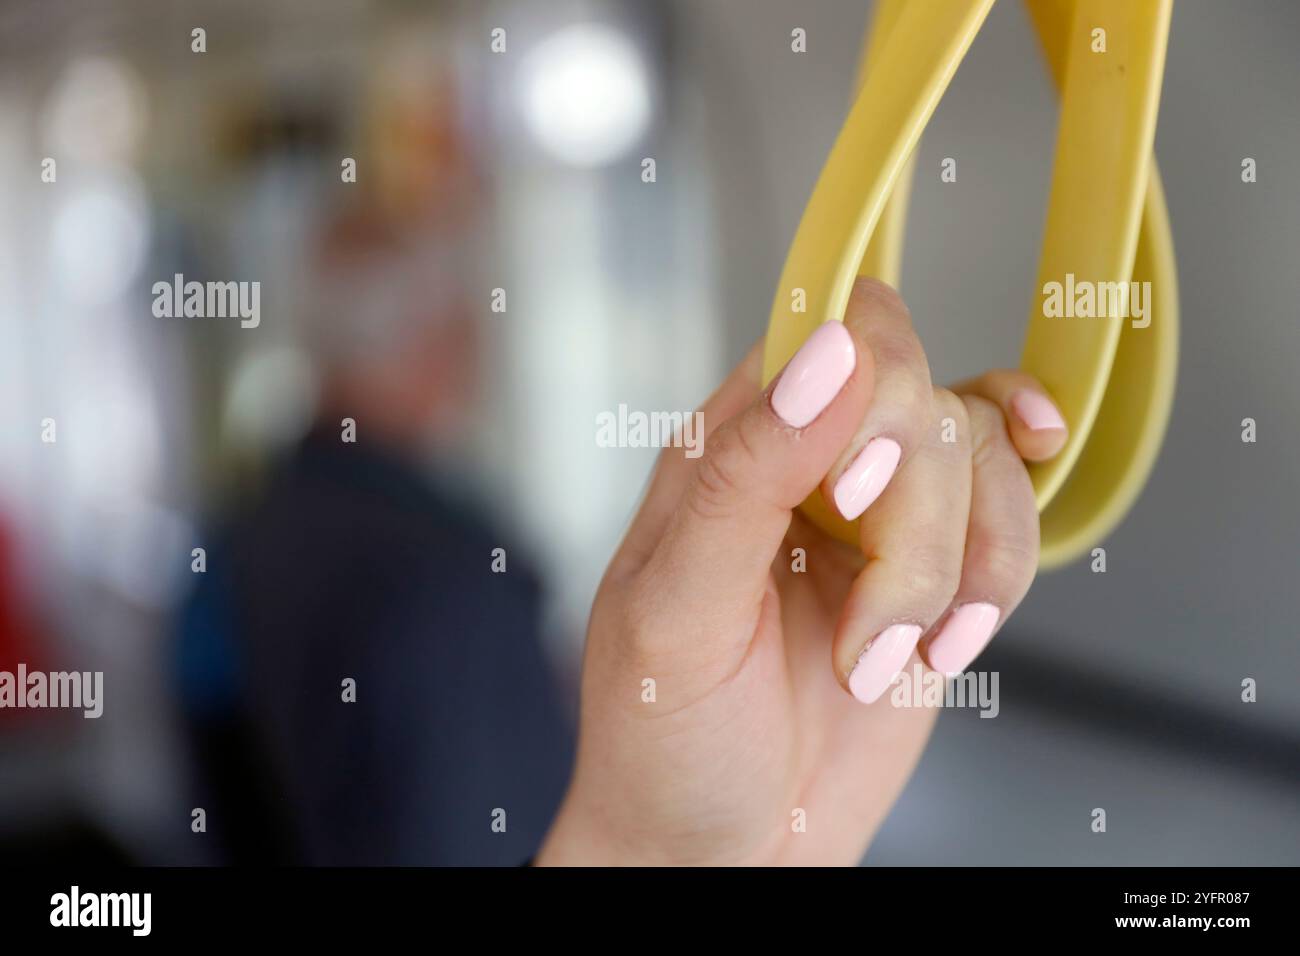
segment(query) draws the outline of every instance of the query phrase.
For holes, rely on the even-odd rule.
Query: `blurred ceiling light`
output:
[[[142,134],[145,120],[145,102],[142,85],[129,65],[120,60],[106,57],[93,57],[73,61],[64,71],[51,93],[44,112],[45,132],[54,156],[95,163],[122,163],[129,159]]]
[[[148,210],[142,187],[135,176],[98,176],[70,188],[56,210],[51,228],[50,241],[51,268],[57,285],[73,304],[94,305],[113,301],[126,292],[143,267],[149,236]]]
[[[651,119],[651,82],[641,53],[623,32],[595,23],[567,26],[546,37],[530,51],[521,69],[523,114],[530,132],[547,151],[562,161],[581,167],[596,167],[617,159],[643,135]]]

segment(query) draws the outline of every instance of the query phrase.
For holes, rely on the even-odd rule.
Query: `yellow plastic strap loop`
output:
[[[1172,0],[1029,0],[1030,11],[1062,98],[1055,165],[1042,255],[1022,362],[1054,396],[1072,429],[1066,447],[1052,462],[1030,466],[1042,519],[1042,564],[1059,566],[1099,541],[1118,523],[1143,486],[1162,440],[1172,400],[1177,348],[1177,292],[1169,223],[1151,152]],[[914,146],[994,0],[948,0],[940,5],[881,0],[866,45],[857,98],[828,158],[796,233],[774,301],[765,350],[764,379],[773,378],[822,321],[842,319],[855,274],[871,274],[897,285]],[[1043,288],[1072,281],[1119,294],[1110,300],[1118,315],[1070,318],[1045,315]],[[820,527],[856,545],[857,526],[838,517],[815,492],[803,509]],[[1128,319],[1130,281],[1151,283],[1142,301],[1147,317],[1139,328]],[[806,312],[791,312],[794,289],[803,289]],[[1105,53],[1092,51],[1097,29],[1105,30]]]

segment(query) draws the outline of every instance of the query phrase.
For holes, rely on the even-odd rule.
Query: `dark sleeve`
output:
[[[324,864],[515,865],[534,854],[562,795],[572,759],[571,735],[540,633],[541,601],[537,582],[521,569],[493,575],[486,558],[470,570],[460,548],[401,570],[401,580],[416,584],[383,590],[361,605],[370,608],[369,622],[338,627],[336,638],[314,642],[314,651],[300,655],[299,698],[280,719],[291,731],[282,741],[296,752],[287,764],[295,778],[291,783],[311,861]],[[356,703],[341,702],[343,678],[356,679]]]
[[[405,844],[396,852],[402,862],[421,863],[426,842],[437,846],[441,863],[512,866],[535,853],[563,794],[572,759],[571,731],[557,692],[558,685],[540,635],[541,599],[536,581],[525,572],[490,573],[485,554],[482,574],[471,574],[457,586],[425,594],[435,609],[427,615],[422,601],[396,630],[408,659],[425,661],[419,672],[402,671],[401,686],[383,720],[396,739],[403,733],[404,714],[423,714],[427,746],[415,750],[407,789],[398,790],[394,815]],[[439,809],[437,819],[427,813],[433,805]],[[437,622],[438,633],[430,633],[429,621]]]

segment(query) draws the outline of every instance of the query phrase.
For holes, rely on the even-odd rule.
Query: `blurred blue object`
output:
[[[177,679],[199,771],[200,802],[227,861],[326,864],[510,864],[533,855],[560,799],[571,761],[572,743],[539,638],[540,588],[536,578],[472,507],[435,488],[396,451],[340,442],[337,433],[316,431],[287,460],[258,503],[233,515],[180,619]],[[489,573],[492,551],[502,546],[510,553],[507,573]],[[506,811],[505,833],[490,826],[498,810]],[[343,691],[348,679],[355,682],[355,701]]]

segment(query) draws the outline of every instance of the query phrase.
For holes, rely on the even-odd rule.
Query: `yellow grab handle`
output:
[[[836,140],[800,222],[779,283],[765,345],[764,374],[769,381],[782,368],[812,331],[825,320],[842,320],[853,281],[881,212],[923,129],[994,0],[953,0],[940,4],[903,4],[877,62],[872,64],[849,115]],[[795,290],[803,290],[804,311],[792,311]]]
[[[1119,342],[1102,401],[1085,444],[1067,479],[1041,516],[1042,534],[1041,562],[1044,567],[1058,567],[1099,543],[1120,522],[1137,497],[1151,472],[1169,421],[1176,381],[1179,326],[1178,291],[1171,229],[1159,173],[1151,159],[1132,275],[1133,283],[1149,283],[1149,325],[1142,329],[1120,319]],[[1029,0],[1027,4],[1056,86],[1066,83],[1066,65],[1070,48],[1065,39],[1077,12],[1078,0]],[[1168,1],[1160,13],[1161,55],[1171,12]],[[1153,112],[1159,97],[1159,69],[1147,105]],[[1042,376],[1028,353],[1023,360],[1024,368]]]
[[[1042,564],[1053,567],[1075,556],[1117,524],[1146,480],[1167,424],[1176,364],[1177,296],[1169,226],[1159,182],[1150,159],[1172,0],[1030,0],[1030,9],[1063,98],[1056,161],[1040,271],[1040,290],[1073,279],[1117,293],[1117,317],[1067,318],[1045,315],[1043,297],[1035,294],[1022,366],[1045,382],[1072,428],[1066,447],[1053,461],[1030,468],[1042,517]],[[765,350],[764,380],[772,379],[820,322],[842,319],[855,274],[873,274],[897,285],[912,154],[921,132],[992,4],[992,0],[950,0],[939,6],[881,0],[860,73],[861,89],[820,176],[789,252],[772,310]],[[856,545],[856,522],[845,522],[814,492],[802,508],[821,528]],[[1146,328],[1130,328],[1127,321],[1129,280],[1151,283]],[[1105,30],[1106,53],[1091,54],[1097,28]],[[791,311],[800,289],[807,311]]]

